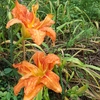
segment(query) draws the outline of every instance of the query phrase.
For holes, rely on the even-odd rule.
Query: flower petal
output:
[[[24,92],[26,95],[30,94],[34,89],[36,86],[39,80],[39,77],[32,77],[28,78],[25,82],[25,85]]]
[[[36,13],[39,8],[39,4],[37,2],[37,4],[32,6],[32,10],[33,14],[37,14]]]
[[[57,75],[53,72],[49,70],[44,76],[41,80],[41,84],[42,83],[45,85],[47,85],[45,86],[52,90],[58,93],[61,93],[62,91],[62,89],[59,83],[59,76]]]
[[[27,79],[30,77],[34,75],[30,72],[30,73],[24,75],[21,79],[24,79],[22,80]]]
[[[17,95],[18,95],[19,91],[20,93],[21,88],[25,87],[24,86],[24,82],[26,81],[20,79],[18,83],[14,88],[14,94]]]
[[[32,92],[27,95],[25,93],[24,98],[23,100],[32,100],[38,93],[43,87],[45,85],[41,84],[38,84],[33,90]]]
[[[48,67],[48,69],[51,70],[54,68],[54,65],[60,65],[61,64],[60,59],[57,55],[53,54],[49,54],[45,57],[43,66],[44,70],[47,65]]]
[[[8,28],[14,24],[19,23],[23,24],[22,21],[16,18],[12,19],[7,23],[6,28]]]
[[[17,18],[23,22],[26,27],[29,22],[30,24],[33,19],[33,13],[32,12],[28,12],[30,11],[26,8],[27,7],[21,4],[18,4],[20,3],[16,0],[15,4],[16,4],[12,11],[12,13],[15,19],[16,18]]]
[[[29,30],[31,34],[31,36],[34,42],[38,45],[42,44],[42,43],[44,40],[45,34],[46,36],[45,32],[43,32],[39,30],[33,29],[29,29]]]
[[[50,37],[54,43],[56,39],[56,34],[54,30],[50,27],[44,27],[40,30],[46,32],[46,35]]]
[[[18,0],[15,1],[15,6],[12,11],[12,13],[15,19],[16,18],[20,18],[20,15],[24,15],[27,11],[27,10],[26,6],[25,6],[21,4],[19,4]]]
[[[55,23],[52,19],[53,15],[52,14],[48,14],[43,21],[42,20],[39,27],[38,25],[38,29],[40,29],[44,27],[49,27],[53,24]]]
[[[24,61],[22,62],[17,64],[13,64],[14,69],[15,68],[18,68],[18,72],[23,75],[25,75],[30,73],[34,74],[32,75],[35,76],[40,75],[38,74],[42,72],[39,70],[39,68],[32,64],[26,61]]]
[[[33,56],[34,63],[39,67],[39,63],[43,64],[41,63],[43,62],[45,55],[45,53],[40,51],[39,51],[35,52],[35,54]]]

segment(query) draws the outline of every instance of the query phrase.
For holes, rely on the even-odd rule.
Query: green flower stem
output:
[[[12,35],[13,31],[12,33],[12,27],[10,31],[9,29],[10,35],[9,34],[10,42],[10,55],[11,65],[13,62],[13,50],[14,52],[13,43],[13,33]]]
[[[23,49],[23,60],[26,60],[26,55],[25,44],[25,40],[22,41]]]

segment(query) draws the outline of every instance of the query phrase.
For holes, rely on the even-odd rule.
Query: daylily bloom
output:
[[[16,0],[15,5],[15,6],[12,11],[12,14],[14,18],[9,21],[6,26],[6,28],[8,28],[14,24],[19,23],[22,25],[21,31],[22,35],[24,38],[24,39],[29,38],[31,37],[36,44],[40,45],[44,40],[45,36],[49,36],[52,40],[54,42],[55,42],[56,36],[56,34],[54,30],[50,27],[53,23],[54,25],[54,21],[52,19],[53,15],[52,14],[48,14],[43,21],[40,21],[39,18],[36,17],[36,13],[39,7],[39,5],[37,4],[32,6],[32,12],[31,12],[26,8],[27,7],[21,4],[18,4],[20,3]]]
[[[52,68],[53,70],[55,64],[59,65],[60,64],[60,60],[59,57],[54,54],[49,54],[46,56],[44,52],[41,52],[37,51],[33,56],[33,58],[35,65],[32,64],[26,61],[22,61],[22,62],[17,64],[13,64],[14,69],[15,68],[18,68],[18,71],[22,76],[19,80],[18,84],[14,87],[14,91],[15,95],[18,95],[19,91],[24,87],[24,99],[22,100],[32,100],[43,87],[45,86],[50,89],[58,93],[61,93],[62,91],[62,89],[59,83],[59,76],[52,71]]]

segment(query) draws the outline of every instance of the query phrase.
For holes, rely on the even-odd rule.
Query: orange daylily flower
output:
[[[16,0],[15,5],[15,6],[12,11],[12,14],[14,18],[9,21],[6,26],[6,28],[8,28],[14,24],[19,23],[22,25],[21,32],[23,37],[26,38],[32,37],[33,41],[37,44],[39,45],[44,41],[44,37],[47,36],[49,36],[52,40],[54,43],[56,38],[56,34],[55,32],[50,26],[55,23],[54,22],[52,19],[53,15],[49,14],[47,15],[43,21],[40,21],[39,18],[36,17],[36,13],[39,7],[39,5],[37,4],[32,6],[32,12],[29,11],[26,7],[26,6],[19,4],[20,3]]]
[[[22,61],[22,62],[17,64],[13,64],[14,69],[15,68],[18,68],[18,72],[22,75],[22,78],[20,78],[18,84],[14,87],[14,91],[15,95],[18,95],[19,91],[24,87],[24,99],[22,100],[32,100],[43,87],[45,86],[50,89],[58,93],[61,93],[62,91],[62,89],[59,83],[59,76],[52,71],[52,68],[53,70],[55,64],[59,65],[60,64],[60,60],[59,57],[53,54],[48,54],[46,57],[45,53],[41,52],[37,51],[39,52],[36,52],[33,56],[33,58],[35,65],[32,64],[26,61]]]

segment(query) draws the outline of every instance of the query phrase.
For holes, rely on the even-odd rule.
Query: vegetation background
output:
[[[31,9],[31,7],[34,3],[39,2],[40,8],[39,6],[38,15],[41,20],[49,13],[52,13],[54,16],[53,20],[55,21],[55,24],[52,26],[55,30],[57,34],[56,44],[54,48],[50,43],[51,42],[48,37],[46,39],[41,46],[41,47],[34,44],[33,43],[34,47],[33,49],[32,44],[31,39],[30,42],[26,41],[27,60],[34,52],[34,50],[43,50],[47,53],[55,53],[61,58],[62,64],[60,68],[55,68],[54,70],[60,77],[60,82],[63,90],[62,94],[57,94],[50,90],[45,89],[40,99],[36,98],[36,100],[100,100],[100,26],[100,0],[19,0],[20,3],[26,5],[28,9]],[[10,11],[13,9],[15,0],[0,0],[0,100],[22,100],[23,94],[23,89],[17,97],[15,96],[13,92],[13,88],[16,84],[20,76],[14,68],[12,68],[12,63],[15,62],[19,62],[23,59],[22,52],[22,46],[21,44],[17,47],[15,48],[14,49],[12,45],[18,41],[21,36],[20,35],[20,25],[15,25],[9,29],[5,28],[6,24],[11,18],[12,17]]]

